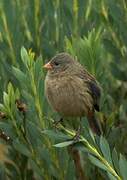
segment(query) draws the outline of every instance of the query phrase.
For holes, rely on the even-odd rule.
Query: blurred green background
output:
[[[42,68],[43,64],[56,54],[64,51],[68,52],[79,60],[98,80],[102,88],[101,107],[101,111],[97,113],[97,117],[102,124],[104,140],[95,137],[96,143],[91,142],[92,135],[85,132],[83,135],[99,152],[106,160],[111,156],[111,166],[122,179],[127,179],[127,163],[125,159],[127,155],[127,60],[127,2],[123,0],[70,0],[66,1],[62,0],[0,0],[0,103],[0,179],[27,179],[47,179],[45,180],[54,179],[63,180],[76,179],[77,170],[73,159],[69,154],[66,147],[62,148],[53,147],[53,144],[68,140],[68,133],[53,130],[52,123],[52,119],[58,118],[49,107],[44,96],[44,83],[45,73]],[[79,143],[76,148],[80,152],[81,162],[85,179],[119,179],[108,172],[106,168],[102,167],[97,160],[91,160],[89,157],[88,146],[85,150]],[[89,129],[87,122],[85,126]],[[104,146],[106,153],[104,153]]]

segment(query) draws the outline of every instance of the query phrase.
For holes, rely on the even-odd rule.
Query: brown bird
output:
[[[69,54],[65,53],[61,53],[54,56],[46,65],[42,66],[48,70],[45,81],[45,93],[48,101],[52,108],[57,112],[63,117],[80,117],[86,116],[89,121],[90,126],[93,131],[97,134],[100,135],[101,132],[97,122],[94,115],[95,114],[95,110],[99,112],[99,102],[101,93],[100,91],[100,87],[98,83],[94,77],[76,60],[72,58]]]

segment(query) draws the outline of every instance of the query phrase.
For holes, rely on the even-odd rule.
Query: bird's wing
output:
[[[101,93],[101,89],[98,83],[94,77],[94,76],[91,75],[87,70],[83,68],[80,72],[80,76],[79,74],[80,78],[81,78],[83,79],[86,84],[87,82],[90,92],[90,93],[93,99],[94,105],[95,110],[99,111],[99,104]]]
[[[99,111],[99,104],[101,93],[100,87],[99,86],[96,81],[88,81],[88,83],[90,90],[92,96],[94,101],[94,106],[95,110]]]

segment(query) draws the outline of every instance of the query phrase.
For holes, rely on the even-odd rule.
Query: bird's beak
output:
[[[48,70],[51,70],[52,68],[52,64],[51,66],[50,62],[47,63],[42,67]]]

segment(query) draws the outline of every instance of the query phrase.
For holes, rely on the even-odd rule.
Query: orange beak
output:
[[[50,62],[47,63],[42,67],[48,70],[51,70],[52,68],[52,64],[51,66]]]

